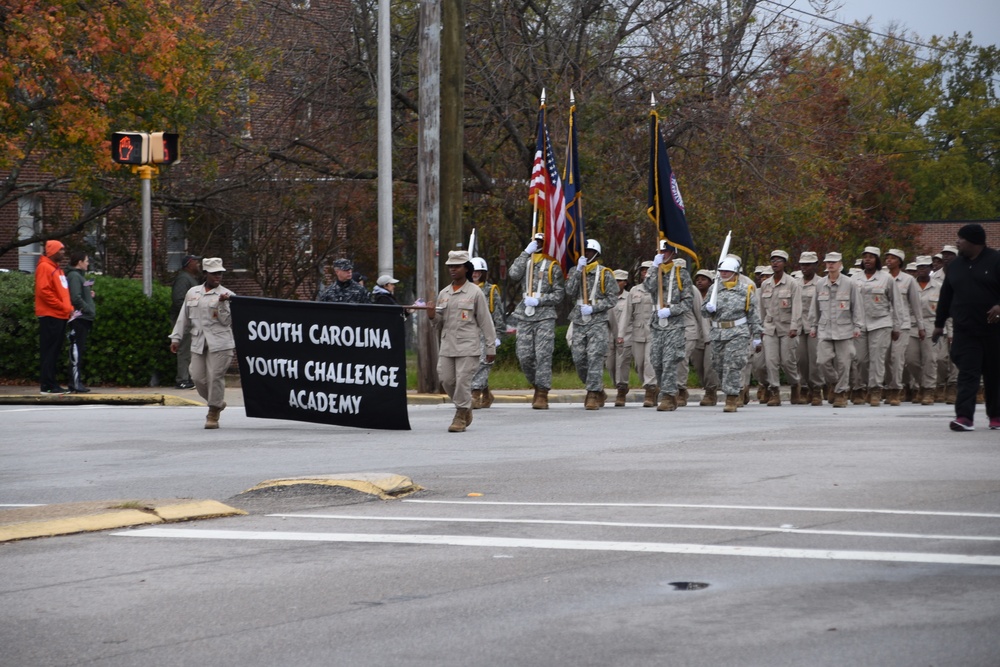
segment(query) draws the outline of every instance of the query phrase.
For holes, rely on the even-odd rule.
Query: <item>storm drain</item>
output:
[[[702,582],[685,582],[679,581],[677,582],[669,582],[669,585],[674,587],[674,591],[691,591],[706,589],[710,584]]]

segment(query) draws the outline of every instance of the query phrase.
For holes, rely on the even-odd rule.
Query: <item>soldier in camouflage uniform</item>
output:
[[[537,252],[545,236],[539,232],[513,263],[509,271],[510,278],[514,281],[524,280],[524,297],[515,310],[515,316],[518,321],[516,345],[516,352],[522,371],[534,389],[532,409],[548,409],[548,393],[551,387],[551,369],[555,336],[556,308],[563,301],[565,292],[564,277],[559,263]],[[530,285],[528,279],[529,261],[532,272]]]
[[[353,265],[350,260],[343,258],[333,261],[333,269],[337,279],[319,293],[318,301],[323,302],[371,304],[370,296],[363,286],[353,280]]]
[[[503,309],[503,300],[498,286],[487,282],[488,272],[488,266],[484,258],[476,257],[472,259],[473,268],[472,280],[482,291],[486,299],[496,333],[495,347],[499,348],[506,329],[506,325]],[[490,408],[494,400],[494,396],[489,389],[488,383],[489,375],[493,362],[488,362],[486,353],[487,341],[480,335],[480,361],[479,366],[472,380],[472,409]]]
[[[724,412],[736,412],[741,401],[740,394],[743,389],[742,370],[746,365],[751,347],[759,351],[761,344],[762,328],[757,309],[754,286],[740,281],[737,272],[740,266],[735,260],[727,258],[719,265],[717,298],[714,306],[708,298],[702,308],[711,321],[711,336],[713,348],[713,360],[726,400]]]
[[[566,284],[566,297],[577,300],[570,314],[573,330],[571,350],[577,373],[587,390],[585,409],[596,410],[603,406],[606,399],[603,376],[605,363],[609,347],[609,333],[608,318],[617,303],[619,290],[612,270],[599,264],[601,247],[595,239],[587,239],[584,256],[580,257],[578,265],[570,269]],[[583,293],[583,285],[586,284],[586,300]]]
[[[644,282],[645,288],[653,296],[654,306],[650,326],[652,337],[650,360],[658,379],[660,401],[657,407],[658,411],[676,411],[678,386],[677,371],[679,362],[685,358],[686,339],[685,315],[693,306],[693,284],[688,271],[677,266],[673,260],[676,250],[665,241],[661,241],[661,253],[654,258],[652,269]]]

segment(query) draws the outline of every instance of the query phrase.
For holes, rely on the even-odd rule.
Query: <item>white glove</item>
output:
[[[655,267],[660,266],[663,262],[664,260],[662,254],[656,254],[654,257],[653,262],[653,266]]]
[[[582,272],[585,268],[588,262],[585,256],[581,255],[578,260],[577,267]]]
[[[671,312],[670,308],[662,308],[657,311],[659,319],[665,319],[670,317]]]
[[[495,348],[499,348],[501,345],[501,341],[498,337],[495,341]]]
[[[586,304],[581,304],[580,309],[581,315],[588,316],[593,313],[593,306]]]
[[[539,305],[539,299],[535,297],[529,296],[524,297],[524,302],[525,306],[536,307]]]
[[[538,248],[538,242],[533,240],[525,247],[524,252],[530,254],[537,252]]]
[[[705,305],[705,310],[710,313],[715,313],[717,309],[716,305],[710,302],[706,304]]]
[[[760,339],[755,339],[752,341],[752,345],[755,349],[756,348],[760,346],[762,342]]]

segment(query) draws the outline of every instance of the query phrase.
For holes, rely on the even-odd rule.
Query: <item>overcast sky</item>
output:
[[[871,17],[870,28],[875,31],[884,33],[890,25],[895,24],[918,34],[924,41],[933,35],[950,36],[954,31],[962,35],[968,32],[973,33],[973,43],[981,46],[1000,45],[1000,0],[838,0],[842,7],[835,14],[835,18],[846,23],[865,20]],[[775,0],[784,4],[789,4],[806,11],[812,11],[807,0]],[[824,25],[823,21],[804,16],[803,19]]]

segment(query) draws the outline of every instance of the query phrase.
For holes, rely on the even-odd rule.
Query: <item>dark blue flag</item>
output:
[[[683,200],[678,186],[676,177],[671,168],[664,141],[659,128],[659,116],[655,111],[651,111],[650,138],[650,164],[648,202],[648,215],[657,226],[660,239],[666,239],[668,243],[691,256],[697,266],[699,261],[685,215]]]

